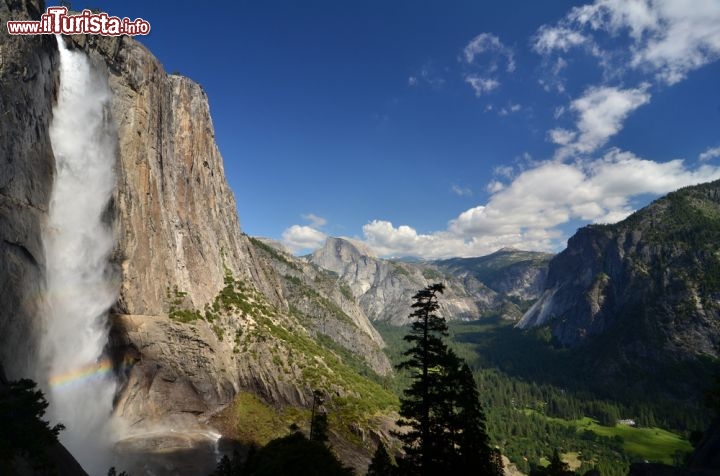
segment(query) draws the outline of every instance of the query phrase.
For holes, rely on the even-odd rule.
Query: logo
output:
[[[131,20],[126,17],[121,19],[115,16],[110,16],[106,13],[94,13],[87,9],[77,14],[68,14],[67,8],[63,6],[59,7],[48,7],[46,13],[42,14],[40,21],[7,21],[8,32],[12,35],[62,34],[66,35],[89,34],[105,36],[136,35],[147,35],[151,28],[149,23],[141,18]]]

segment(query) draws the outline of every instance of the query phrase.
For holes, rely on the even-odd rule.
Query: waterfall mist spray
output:
[[[117,135],[110,121],[108,108],[111,95],[106,78],[95,71],[85,53],[67,50],[62,38],[58,37],[60,56],[60,91],[49,132],[56,163],[56,173],[50,202],[48,223],[43,237],[47,266],[46,282],[47,291],[41,354],[41,364],[48,386],[51,418],[64,424],[67,429],[60,434],[61,440],[90,474],[105,474],[110,463],[110,422],[115,385],[109,362],[103,359],[103,351],[108,339],[107,313],[118,296],[118,285],[108,261],[114,244],[112,230],[103,218],[115,185],[114,168],[117,143]]]

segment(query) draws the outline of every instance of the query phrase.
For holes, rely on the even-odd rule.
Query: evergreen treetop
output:
[[[367,476],[397,476],[397,467],[393,464],[385,446],[382,442],[379,442],[373,457],[367,471]]]
[[[412,346],[403,354],[408,358],[398,365],[398,369],[410,372],[411,384],[405,391],[400,403],[401,419],[397,422],[407,430],[396,434],[403,443],[404,456],[398,460],[400,474],[431,476],[446,473],[456,475],[484,475],[493,476],[502,474],[502,463],[495,450],[491,450],[485,424],[485,416],[479,401],[479,396],[471,370],[442,340],[449,334],[445,319],[435,314],[439,308],[438,297],[445,289],[442,284],[433,284],[419,291],[413,297],[412,312],[409,317],[413,320],[409,333],[403,339]]]

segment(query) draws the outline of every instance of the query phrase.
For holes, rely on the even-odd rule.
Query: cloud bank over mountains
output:
[[[716,144],[699,144],[705,150],[696,157],[681,157],[662,162],[614,146],[611,140],[621,132],[627,119],[675,85],[687,79],[692,72],[720,58],[720,2],[713,0],[598,0],[593,3],[573,8],[555,24],[541,25],[528,40],[526,48],[541,58],[542,70],[537,77],[526,79],[566,102],[557,105],[555,121],[545,132],[548,142],[554,146],[553,156],[496,170],[494,179],[485,186],[488,199],[449,218],[445,229],[421,234],[409,224],[394,224],[379,217],[365,224],[359,238],[381,256],[417,256],[425,258],[484,255],[506,246],[535,250],[558,251],[567,238],[561,227],[570,223],[614,223],[634,212],[634,199],[649,195],[658,196],[682,187],[720,178],[720,147]],[[493,32],[481,32],[458,50],[458,60],[467,68],[461,78],[477,98],[490,95],[502,87],[504,77],[518,73],[518,55]],[[320,247],[328,235],[320,229],[327,224],[324,219],[308,214],[309,225],[293,225],[283,232],[283,242],[295,252]],[[565,85],[565,77],[576,54],[594,62],[601,73],[598,78],[589,81],[576,97],[569,97]],[[454,184],[451,192],[465,197],[473,196]]]

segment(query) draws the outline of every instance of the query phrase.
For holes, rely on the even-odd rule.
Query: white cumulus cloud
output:
[[[473,190],[468,187],[462,187],[456,184],[452,184],[451,187],[451,191],[456,195],[463,197],[472,196],[473,192],[471,191]]]
[[[720,3],[716,0],[596,0],[594,3],[574,8],[554,26],[542,25],[534,38],[533,47],[535,51],[544,55],[567,51],[572,47],[582,45],[587,46],[589,51],[606,62],[605,66],[618,70],[628,67],[648,72],[661,82],[671,85],[685,79],[688,73],[720,58]],[[608,59],[597,47],[596,42],[602,34],[607,38],[617,37],[626,34],[630,41],[626,54],[619,56],[615,64],[608,64]]]
[[[555,128],[548,131],[548,135],[551,141],[556,144],[565,146],[571,143],[577,136],[577,132],[568,130],[563,128]]]
[[[486,189],[488,193],[495,193],[500,191],[505,188],[505,185],[501,182],[497,180],[493,180],[487,185]]]
[[[579,32],[566,27],[552,27],[545,25],[539,29],[537,34],[534,39],[532,46],[535,51],[541,54],[548,54],[556,50],[567,52],[570,48],[585,44],[591,40]]]
[[[691,169],[682,159],[658,162],[641,158],[630,152],[612,148],[599,159],[579,161],[570,164],[554,161],[541,162],[521,172],[507,186],[491,185],[488,190],[493,194],[487,202],[466,210],[450,221],[446,229],[424,234],[407,225],[396,226],[387,221],[375,220],[363,226],[364,241],[381,256],[397,256],[412,255],[427,258],[441,258],[453,256],[476,256],[490,253],[504,246],[538,250],[558,250],[566,237],[558,227],[575,219],[590,223],[611,223],[627,217],[634,210],[633,198],[646,194],[661,195],[685,186],[720,179],[720,168],[705,164]]]
[[[498,112],[498,115],[503,116],[507,116],[511,114],[513,114],[522,110],[522,106],[520,104],[516,104],[511,102],[506,106],[502,107]]]
[[[501,176],[507,178],[512,178],[514,175],[514,170],[512,166],[496,166],[493,170],[493,174],[499,176]],[[529,158],[529,154],[527,152],[525,153]]]
[[[322,246],[327,238],[326,234],[310,226],[293,225],[282,232],[282,243],[289,248],[292,252],[296,253],[303,250],[313,250]]]
[[[465,64],[469,72],[464,75],[466,83],[470,85],[478,97],[491,91],[500,86],[499,74],[503,66],[506,73],[513,73],[516,68],[513,49],[503,44],[497,36],[490,33],[481,33],[475,37],[464,47],[461,59]]]
[[[516,67],[514,59],[514,54],[513,50],[502,43],[498,36],[488,33],[481,33],[472,39],[464,48],[463,53],[466,62],[470,64],[474,62],[476,57],[485,53],[491,53],[493,56],[498,55],[504,58],[506,62],[506,71],[513,72]],[[496,58],[492,58],[490,67],[494,69],[497,68]]]
[[[698,157],[700,161],[704,161],[709,160],[720,157],[720,146],[718,147],[712,147],[707,149],[701,153]]]
[[[574,154],[587,154],[593,152],[606,143],[608,139],[620,131],[624,121],[631,112],[650,101],[651,95],[647,90],[649,85],[645,83],[636,88],[624,89],[609,86],[593,87],[586,90],[582,96],[572,101],[570,108],[577,116],[576,131],[570,131],[563,129],[554,129],[549,132],[550,137],[553,142],[562,146],[558,152],[558,158],[565,158]]]

